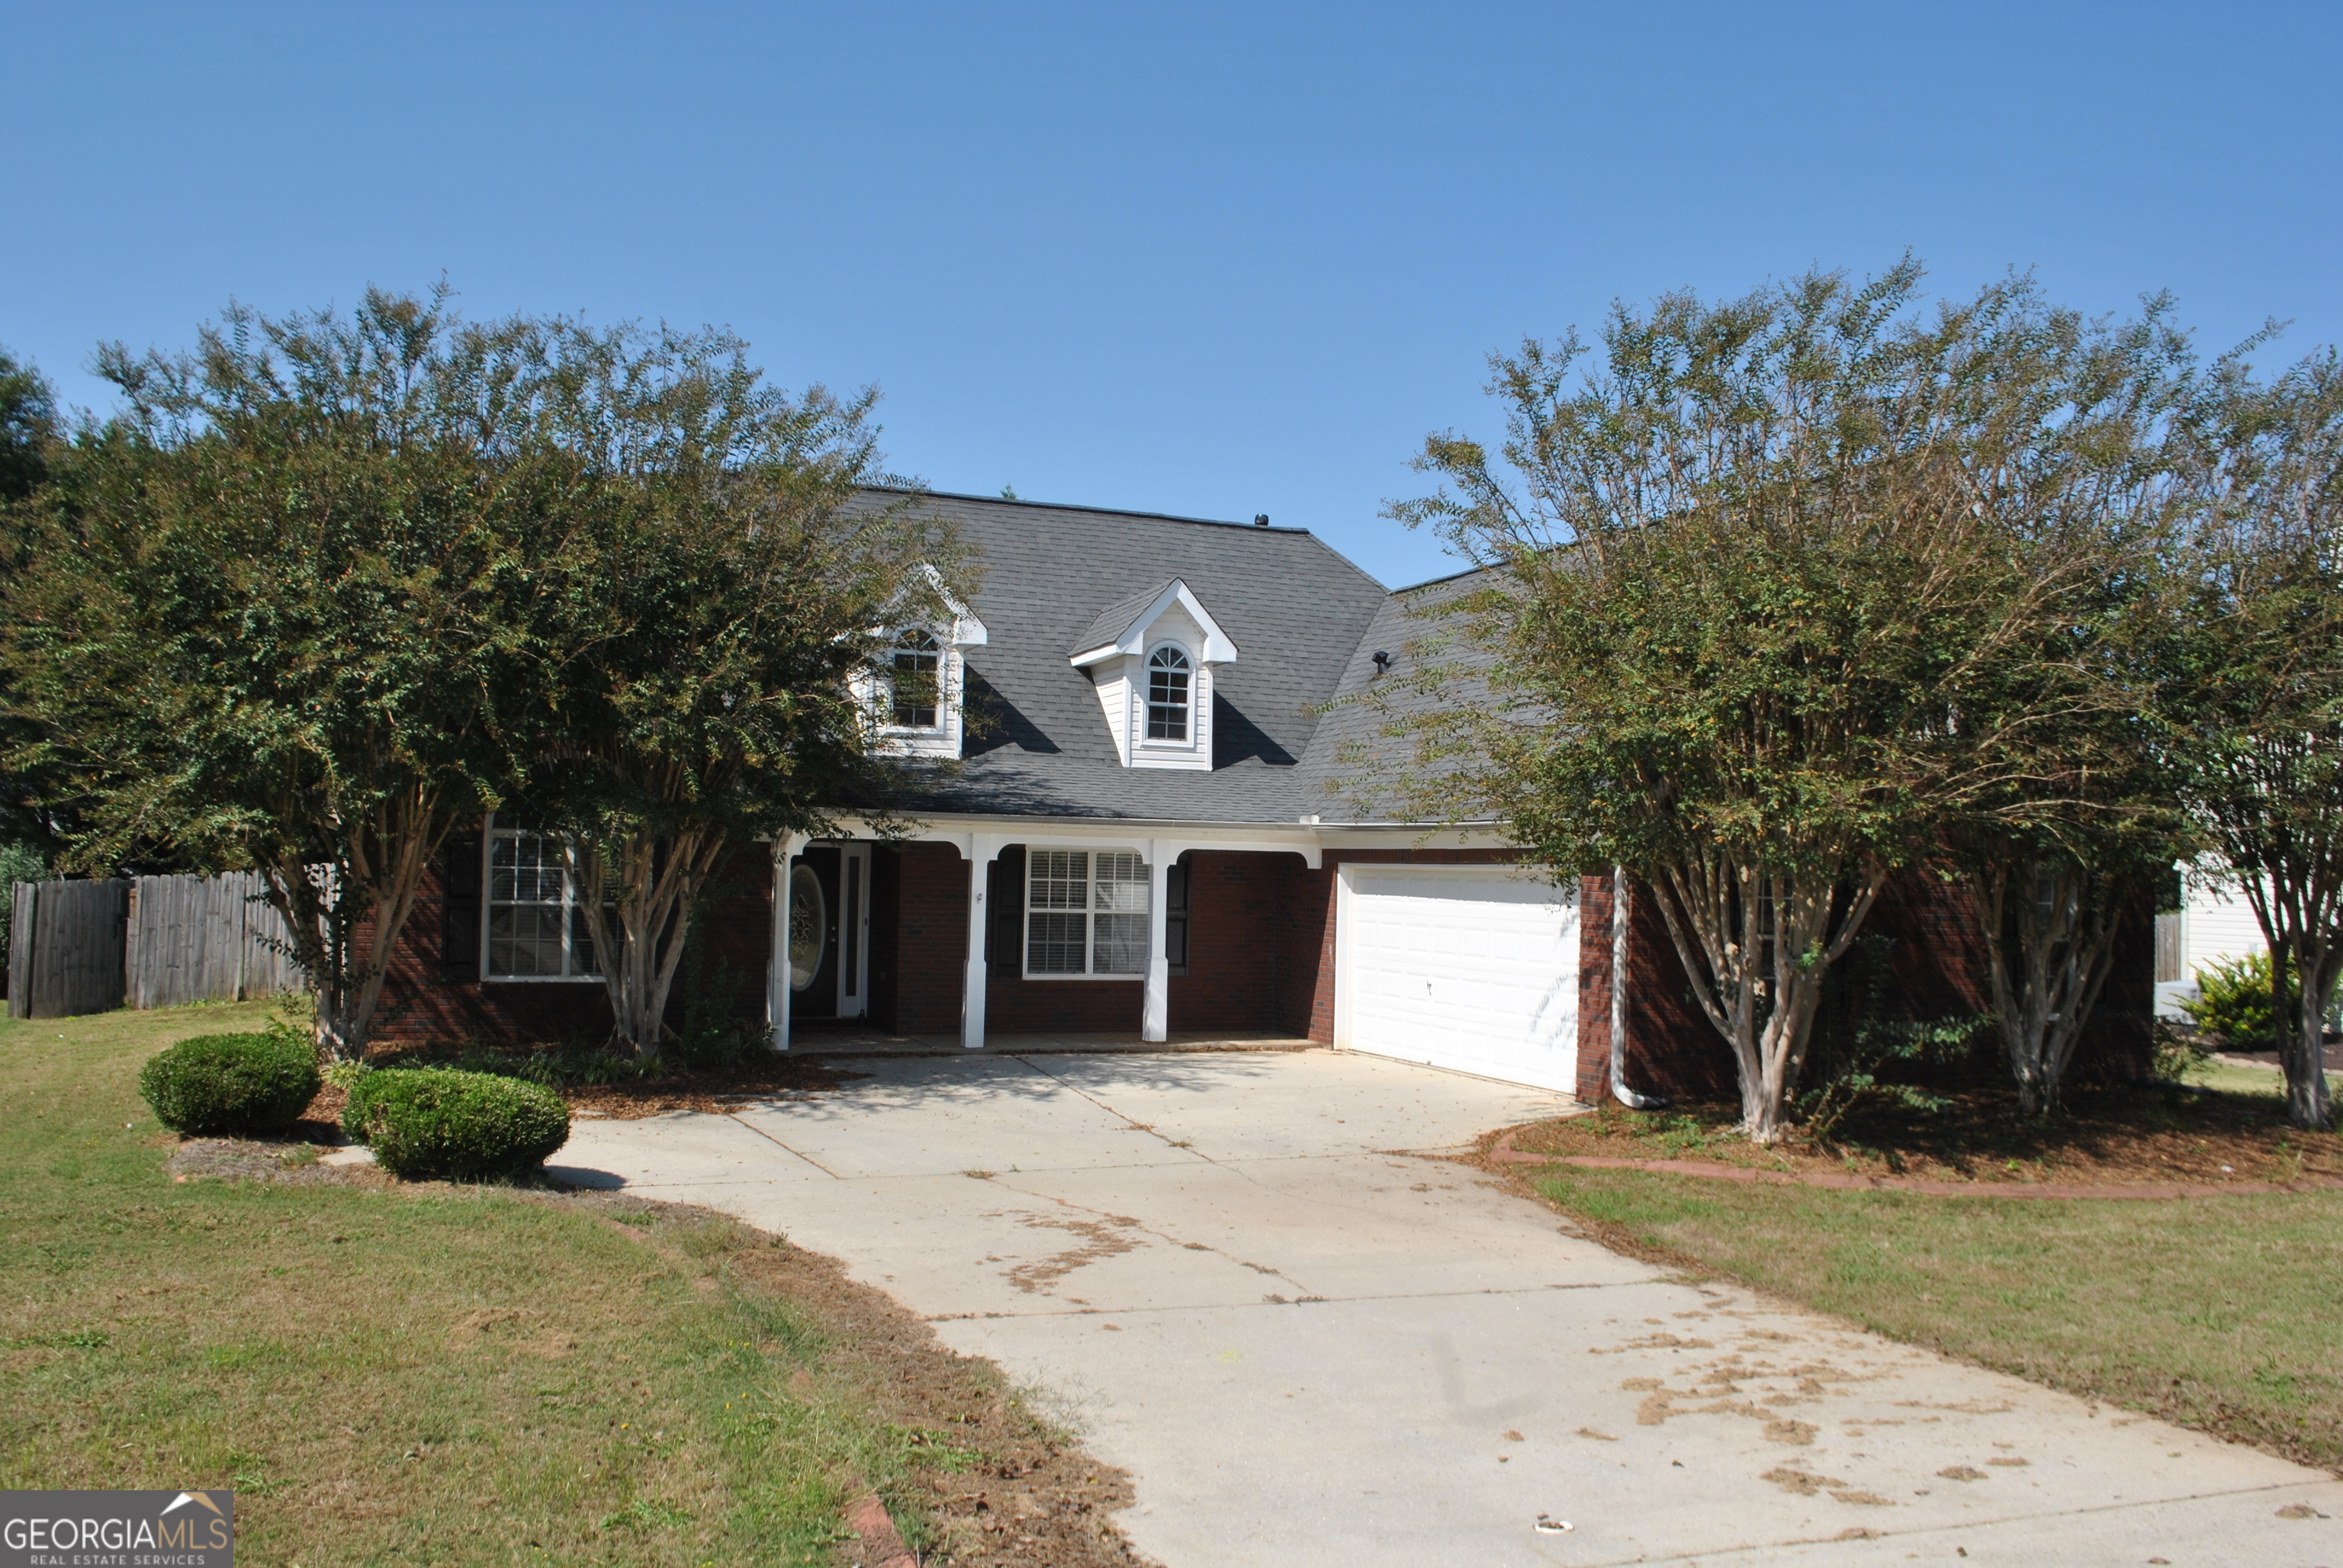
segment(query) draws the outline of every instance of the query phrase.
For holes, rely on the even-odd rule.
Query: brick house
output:
[[[930,503],[979,553],[982,586],[949,625],[902,627],[871,688],[890,746],[927,765],[900,810],[917,825],[890,839],[846,816],[836,837],[739,853],[694,940],[687,986],[767,1020],[779,1047],[807,1049],[840,1027],[960,1040],[1036,1034],[1294,1036],[1598,1098],[1609,1083],[1614,1030],[1628,1040],[1632,1074],[1674,1093],[1731,1088],[1724,1046],[1691,1005],[1681,968],[1646,899],[1621,919],[1607,878],[1558,887],[1524,869],[1495,833],[1378,818],[1335,789],[1376,722],[1349,699],[1403,664],[1422,619],[1458,579],[1389,591],[1305,530],[937,494]],[[494,820],[454,841],[408,925],[383,1036],[522,1038],[599,1033],[609,1017],[552,845],[524,821]],[[1894,900],[1880,919],[1903,928],[1953,999],[1977,1001],[1976,967],[1943,908],[1917,915]]]

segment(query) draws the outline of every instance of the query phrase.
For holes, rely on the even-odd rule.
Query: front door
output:
[[[836,847],[814,846],[804,850],[790,871],[789,948],[792,1019],[828,1019],[839,1016],[841,851]]]

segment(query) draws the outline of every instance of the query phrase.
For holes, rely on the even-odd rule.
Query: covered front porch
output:
[[[775,1049],[844,1053],[1254,1049],[1306,1044],[1315,1005],[1325,906],[1319,847],[1306,829],[1168,832],[1157,825],[1050,822],[982,830],[933,823],[908,836],[851,835],[776,844],[767,1013]]]

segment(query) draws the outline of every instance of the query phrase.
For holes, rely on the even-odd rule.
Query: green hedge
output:
[[[2198,1030],[2219,1037],[2226,1049],[2242,1053],[2277,1049],[2271,958],[2266,950],[2235,960],[2217,960],[2195,971],[2199,995],[2179,1004]],[[2290,1008],[2299,994],[2298,979],[2289,968],[2287,995]]]
[[[377,1165],[404,1179],[473,1180],[516,1173],[536,1167],[566,1142],[570,1123],[566,1105],[553,1090],[511,1078],[446,1069],[397,1069],[365,1073],[349,1086],[343,1121],[346,1132],[372,1148]]]
[[[140,1072],[140,1091],[164,1125],[186,1134],[244,1135],[280,1133],[297,1120],[321,1086],[313,1045],[292,1030],[204,1036],[184,1040],[150,1059]]]

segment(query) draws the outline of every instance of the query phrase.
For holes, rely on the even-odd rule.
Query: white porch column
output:
[[[771,951],[769,960],[768,1010],[770,1049],[782,1051],[789,1049],[790,1004],[793,992],[789,950],[790,903],[790,875],[793,860],[808,841],[806,835],[792,833],[774,841],[774,878]]]
[[[1164,1042],[1168,1038],[1168,873],[1181,849],[1173,840],[1158,839],[1149,842],[1150,888],[1148,959],[1143,994],[1141,1038],[1144,1042]]]
[[[964,1049],[980,1049],[984,1045],[986,991],[989,970],[985,955],[989,910],[987,896],[990,867],[1007,840],[999,835],[979,833],[963,836],[960,845],[969,863],[970,885],[967,960],[965,964],[961,1042]]]

